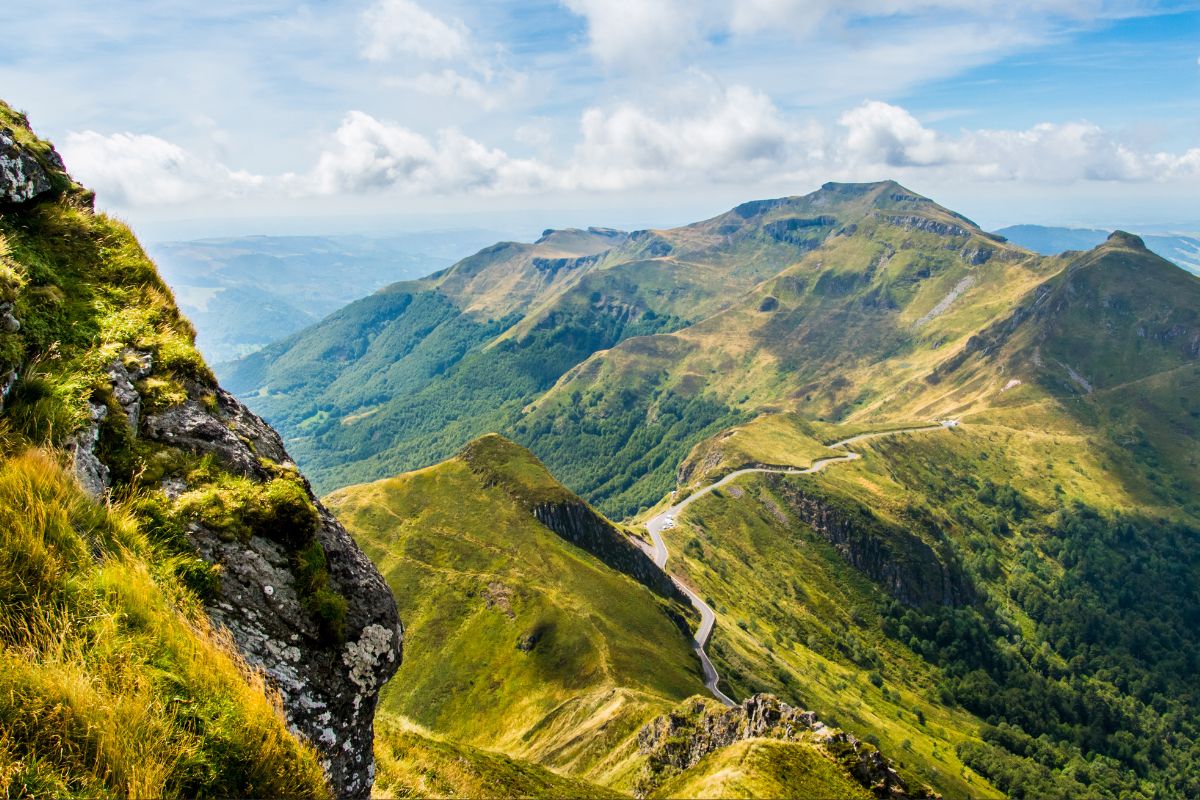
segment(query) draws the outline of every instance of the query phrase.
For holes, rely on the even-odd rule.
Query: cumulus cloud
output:
[[[611,65],[647,64],[675,54],[698,41],[704,32],[704,0],[562,0],[570,11],[587,19],[590,49],[599,60]]]
[[[1137,151],[1093,122],[1041,123],[1025,130],[967,130],[954,135],[942,135],[924,126],[903,108],[871,100],[843,114],[839,120],[843,131],[835,144],[841,170],[880,166],[903,169],[928,168],[974,180],[1064,183],[1079,181],[1114,181],[1135,182],[1178,179],[1200,175],[1200,147],[1179,154]]]
[[[414,70],[407,74],[392,75],[383,79],[384,85],[436,97],[464,99],[489,110],[495,109],[524,90],[526,76],[506,66],[503,48],[483,45],[475,40],[470,31],[460,19],[438,17],[412,0],[378,0],[361,13],[360,24],[364,33],[363,58],[383,64],[401,64]],[[452,66],[429,68],[449,62]]]
[[[683,110],[664,118],[657,118],[638,106],[622,105],[610,110],[590,108],[581,116],[581,140],[571,172],[573,183],[585,188],[618,189],[702,178],[714,181],[751,179],[797,161],[812,161],[820,158],[820,134],[816,126],[790,123],[767,96],[740,85],[724,89],[698,90],[683,98],[679,105]]]
[[[354,111],[347,115],[334,136],[330,147],[322,153],[311,175],[299,184],[307,190],[322,194],[359,193],[366,191],[391,189],[403,192],[443,194],[469,192],[502,193],[521,193],[551,187],[555,181],[554,170],[532,160],[511,158],[503,150],[488,147],[454,129],[444,129],[432,140],[403,126],[384,122],[362,112]]]
[[[1200,178],[1200,147],[1176,154],[1135,147],[1090,121],[1043,123],[1022,130],[966,129],[950,134],[930,128],[903,107],[870,100],[844,112],[832,126],[788,116],[766,95],[743,86],[723,87],[710,82],[675,90],[671,108],[656,115],[633,103],[589,108],[580,117],[578,142],[566,159],[518,157],[449,127],[430,135],[353,110],[328,137],[311,169],[267,177],[233,170],[153,135],[73,133],[66,138],[62,152],[77,178],[96,189],[104,204],[119,207],[145,207],[258,193],[264,196],[348,196],[378,192],[414,195],[508,195],[569,190],[615,192],[667,187],[678,188],[728,183],[765,186],[764,191],[786,190],[827,180],[926,179],[968,183],[1009,182],[1062,185],[1087,182],[1149,182],[1194,181]],[[536,127],[513,135],[533,147],[546,144],[546,130]]]
[[[659,68],[662,63],[710,45],[717,49],[732,41],[736,46],[789,39],[802,47],[787,53],[789,64],[800,63],[840,77],[841,85],[862,85],[846,78],[847,70],[856,78],[855,61],[878,51],[888,57],[885,68],[900,75],[876,75],[876,82],[905,85],[933,73],[950,74],[1035,44],[1045,44],[1066,32],[1093,25],[1099,19],[1113,19],[1153,12],[1151,0],[558,0],[564,7],[585,20],[591,54],[611,68],[632,69]],[[820,53],[815,63],[805,59],[810,51]]]
[[[470,50],[470,36],[466,27],[459,19],[445,20],[433,14],[412,0],[378,0],[363,13],[362,26],[364,33],[363,56],[372,61],[386,61],[398,55],[404,55],[433,60],[452,60],[467,55]]]
[[[265,180],[262,176],[232,170],[218,163],[201,158],[175,144],[153,135],[125,133],[106,135],[90,131],[69,133],[61,148],[65,160],[74,177],[95,190],[104,202],[123,207],[129,207],[179,204],[205,197],[228,197],[246,193],[262,186]]]

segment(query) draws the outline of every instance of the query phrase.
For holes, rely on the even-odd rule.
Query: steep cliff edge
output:
[[[877,582],[893,597],[909,606],[941,605],[959,606],[971,603],[977,597],[974,589],[952,552],[937,539],[936,530],[929,534],[940,545],[936,548],[914,533],[883,522],[863,506],[842,501],[819,490],[816,485],[803,487],[776,475],[770,475],[767,482],[780,493],[795,516],[833,546],[845,561]]]
[[[470,442],[462,451],[461,457],[487,486],[497,486],[530,512],[540,523],[569,542],[587,551],[617,571],[625,573],[663,597],[686,604],[687,600],[665,572],[611,523],[580,498],[560,484],[531,452],[497,434],[490,434]]]
[[[60,454],[95,501],[127,505],[139,529],[175,558],[177,576],[202,602],[212,622],[228,631],[245,662],[259,669],[280,696],[289,725],[320,752],[332,791],[347,798],[368,796],[373,778],[372,727],[378,690],[400,663],[403,632],[389,588],[343,528],[319,503],[290,460],[277,433],[219,387],[193,346],[194,333],[133,236],[122,224],[92,211],[92,195],[72,181],[52,147],[34,135],[25,118],[0,103],[0,404],[0,441],[6,459],[36,447]]]

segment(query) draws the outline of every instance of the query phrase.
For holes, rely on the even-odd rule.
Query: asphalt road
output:
[[[674,526],[679,513],[697,499],[747,474],[754,473],[769,473],[798,475],[818,473],[833,464],[858,460],[862,455],[847,450],[844,455],[832,456],[816,460],[807,468],[785,468],[755,467],[740,469],[728,474],[719,480],[694,492],[649,520],[645,525],[653,544],[633,540],[653,558],[654,563],[665,571],[669,553],[662,532]],[[694,647],[701,662],[706,686],[715,697],[729,707],[737,704],[719,689],[719,676],[705,651],[705,647],[715,624],[716,616],[711,607],[692,590],[672,574],[671,579],[689,599],[701,616],[701,622],[694,636]],[[829,449],[845,449],[856,442],[911,433],[957,428],[960,424],[958,420],[945,420],[933,425],[914,427],[856,435],[829,445]]]

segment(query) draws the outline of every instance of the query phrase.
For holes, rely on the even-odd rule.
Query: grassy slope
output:
[[[324,776],[315,753],[289,734],[281,710],[257,677],[252,677],[230,642],[212,630],[195,596],[180,584],[173,568],[179,563],[144,535],[136,506],[100,507],[81,492],[72,478],[47,454],[32,452],[0,462],[0,790],[7,796],[325,796]]]
[[[561,776],[535,764],[438,738],[384,716],[377,727],[375,752],[377,763],[375,796],[394,798],[407,797],[605,798],[622,796],[615,792],[581,781]]]
[[[657,789],[652,796],[667,798],[757,797],[766,798],[791,797],[827,798],[831,800],[865,800],[874,796],[845,775],[843,770],[815,748],[800,744],[751,739],[737,743],[709,754],[698,763]]]
[[[879,744],[882,750],[940,791],[955,795],[993,796],[983,780],[959,762],[954,747],[972,734],[979,721],[963,711],[944,707],[937,696],[938,672],[918,654],[884,636],[879,608],[888,598],[878,587],[846,563],[830,546],[795,521],[769,477],[749,476],[689,506],[676,529],[667,532],[668,545],[679,560],[676,567],[719,613],[711,654],[731,696],[741,698],[760,691],[771,692],[799,706],[817,711],[823,720]],[[883,678],[878,687],[868,678],[872,672]]]
[[[390,582],[407,625],[406,661],[381,698],[381,713],[402,716],[458,742],[486,747],[608,784],[623,782],[632,753],[629,739],[641,723],[679,700],[703,690],[698,667],[686,635],[665,612],[679,614],[635,581],[611,569],[543,527],[500,485],[490,486],[457,457],[433,468],[335,492],[327,501]],[[546,489],[546,475],[528,476],[522,467],[522,482]],[[512,473],[511,464],[501,464],[492,474]]]
[[[922,373],[933,348],[961,342],[1042,276],[1047,262],[993,240],[963,219],[891,183],[869,185],[831,185],[807,197],[747,204],[711,220],[672,230],[641,232],[626,239],[585,234],[589,248],[574,241],[497,245],[420,284],[401,284],[344,310],[326,322],[247,361],[234,377],[234,388],[284,431],[297,458],[324,488],[386,475],[437,461],[486,430],[500,430],[534,449],[567,483],[612,515],[626,516],[667,491],[671,472],[700,439],[773,407],[840,419],[868,404],[871,395],[854,387],[855,372],[882,355],[893,359],[880,387]],[[946,311],[930,314],[965,280],[972,285]],[[953,236],[911,228],[914,221],[953,230]],[[554,256],[592,253],[602,246],[612,250],[581,260]]]
[[[154,369],[140,388],[145,410],[181,399],[186,381],[211,387],[211,376],[193,346],[193,332],[130,231],[120,223],[91,211],[90,196],[61,172],[51,174],[56,194],[0,212],[0,300],[11,303],[21,329],[0,334],[0,373],[14,368],[21,374],[0,415],[0,574],[0,718],[0,783],[6,794],[199,796],[260,795],[323,796],[328,792],[315,754],[288,733],[279,709],[226,641],[209,630],[197,597],[220,576],[189,547],[178,519],[156,486],[165,474],[194,465],[169,449],[133,440],[118,406],[101,429],[98,451],[112,467],[117,490],[108,509],[85,496],[61,465],[68,460],[60,449],[88,418],[88,401],[113,404],[106,370],[130,346],[153,355]],[[50,149],[26,128],[24,119],[0,102],[0,123],[15,132],[17,141],[44,156]],[[210,479],[222,479],[221,470],[211,468]]]
[[[831,449],[825,445],[832,442],[822,438],[823,426],[817,427],[795,414],[766,414],[755,418],[746,424],[734,427],[696,445],[678,469],[681,489],[703,486],[734,470],[751,465],[763,465],[808,468],[816,460],[839,455],[840,451]]]
[[[932,371],[948,351],[964,345],[982,326],[1005,315],[1024,294],[1063,265],[995,242],[977,229],[934,204],[906,195],[894,184],[859,188],[862,196],[840,212],[856,222],[854,231],[831,237],[718,314],[672,334],[630,340],[596,355],[565,375],[514,430],[565,480],[612,514],[629,514],[661,497],[688,448],[720,429],[762,413],[793,411],[810,420],[849,420],[881,425],[929,418],[908,407],[881,404],[880,398]],[[964,235],[946,236],[890,223],[897,215],[958,227]],[[672,432],[675,443],[671,451],[652,452],[639,439],[661,442],[661,432],[648,431],[662,417],[679,423]],[[627,465],[631,480],[593,475],[597,463]],[[972,264],[981,248],[994,253],[984,264]],[[590,412],[581,420],[575,410],[581,405]],[[608,434],[627,420],[630,428]]]

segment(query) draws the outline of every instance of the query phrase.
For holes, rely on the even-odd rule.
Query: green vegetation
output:
[[[377,723],[375,748],[377,764],[376,791],[377,796],[397,798],[412,797],[581,798],[615,798],[624,796],[582,781],[564,777],[534,764],[460,744],[433,738],[400,725],[385,717]]]
[[[839,451],[830,449],[823,440],[838,436],[845,437],[849,435],[842,430],[822,436],[824,426],[816,425],[794,414],[766,414],[702,442],[693,448],[679,468],[680,486],[684,488],[698,488],[742,467],[760,465],[808,468],[819,459],[842,455]]]
[[[464,460],[385,482],[409,498],[444,494],[435,484],[459,469],[458,499],[472,478],[492,503],[525,505],[560,491],[536,459],[610,516],[638,517],[674,489],[685,491],[749,463],[804,466],[829,453],[825,445],[856,434],[961,418],[963,428],[861,442],[864,458],[809,477],[747,476],[692,504],[668,535],[675,568],[718,612],[710,653],[732,696],[771,691],[892,754],[905,772],[951,796],[1188,797],[1198,795],[1197,602],[1200,514],[1200,282],[1120,233],[1093,251],[1046,258],[998,241],[959,216],[892,183],[825,187],[810,197],[753,203],[696,225],[592,243],[544,274],[547,243],[493,247],[423,284],[396,287],[248,365],[243,377],[330,485],[434,462],[484,430],[498,429],[537,455],[504,454],[495,439],[475,443]],[[441,584],[479,556],[479,531],[494,528],[495,511],[455,509],[457,537],[419,543],[450,527],[369,487],[356,487],[358,524],[386,564],[422,562]],[[506,722],[496,725],[505,752],[621,788],[631,787],[628,738],[547,754]],[[672,792],[771,792],[772,752],[747,744],[712,757],[713,767],[679,776]],[[607,720],[599,695],[563,684],[554,736],[577,736],[589,714]],[[417,598],[431,590],[407,572],[393,584],[418,619],[440,619]],[[458,741],[479,745],[456,712],[417,720]],[[493,687],[520,708],[526,684],[505,678]],[[473,620],[495,603],[484,597],[454,613]],[[404,558],[380,531],[406,531]],[[424,681],[450,680],[429,665],[414,669]],[[513,653],[497,638],[487,652]],[[472,645],[491,635],[471,627]]]
[[[833,800],[865,800],[874,796],[848,777],[833,761],[810,745],[751,739],[724,748],[708,755],[696,765],[660,787],[652,796],[665,798],[678,797],[818,797]]]
[[[396,678],[383,690],[380,717],[400,716],[454,742],[497,751],[602,785],[627,786],[636,752],[635,734],[642,723],[681,700],[704,689],[683,617],[685,612],[540,524],[520,497],[531,487],[557,494],[565,492],[521,449],[489,436],[467,447],[463,456],[424,470],[335,492],[326,501],[383,573],[396,597],[406,628],[406,656]]]
[[[258,678],[252,678],[229,643],[211,629],[194,595],[176,582],[174,556],[146,535],[132,506],[101,507],[87,498],[51,456],[35,451],[0,462],[0,657],[0,789],[8,796],[62,797],[119,795],[172,797],[224,796],[328,796],[317,755],[288,734],[281,710]]]
[[[91,195],[60,170],[48,144],[37,139],[19,115],[0,102],[0,123],[50,171],[53,192],[0,213],[0,303],[11,304],[11,317],[0,336],[0,380],[17,375],[0,413],[0,758],[0,790],[7,796],[285,796],[326,797],[329,792],[316,752],[288,732],[278,699],[240,658],[227,636],[211,629],[200,602],[217,596],[222,570],[201,558],[186,531],[190,521],[212,522],[231,536],[267,535],[298,548],[296,568],[309,579],[312,611],[336,637],[345,601],[328,590],[323,551],[312,536],[316,513],[295,473],[263,462],[278,478],[258,486],[211,462],[138,436],[110,373],[124,368],[134,376],[142,416],[191,398],[215,410],[216,382],[193,346],[193,331],[127,227],[91,209]],[[91,445],[112,478],[104,497],[89,497],[70,473],[71,449]],[[164,479],[187,479],[186,500],[176,503],[163,488]]]

